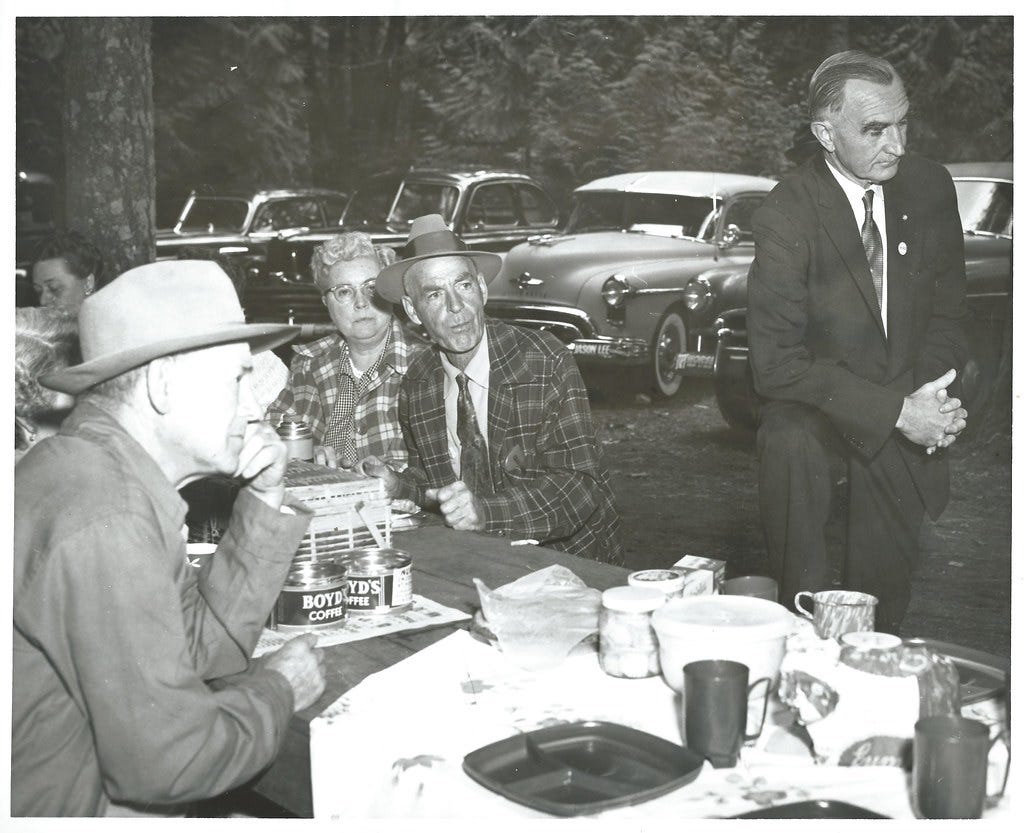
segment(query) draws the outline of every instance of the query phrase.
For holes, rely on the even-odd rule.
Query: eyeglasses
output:
[[[357,293],[361,293],[368,302],[372,302],[375,291],[375,281],[369,281],[359,286],[355,287],[348,285],[337,285],[322,293],[322,297],[325,303],[328,295],[332,296],[339,304],[354,305]]]

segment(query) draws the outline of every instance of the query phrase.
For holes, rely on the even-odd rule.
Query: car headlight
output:
[[[626,298],[633,294],[634,291],[625,278],[620,275],[612,275],[604,284],[602,288],[602,296],[609,307],[618,308],[624,304]]]
[[[699,313],[707,309],[711,304],[713,296],[711,288],[705,281],[698,279],[694,279],[689,282],[684,290],[683,296],[685,305],[691,312]]]

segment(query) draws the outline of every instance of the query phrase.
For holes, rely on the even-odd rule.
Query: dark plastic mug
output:
[[[716,768],[736,766],[742,744],[760,736],[766,716],[770,678],[762,678],[748,685],[749,669],[745,664],[728,660],[703,660],[689,663],[683,668],[686,742],[687,747],[706,758]],[[764,706],[756,732],[747,734],[748,697],[756,685],[765,683]]]
[[[932,716],[917,720],[913,745],[913,792],[915,813],[921,818],[936,819],[972,819],[981,817],[987,794],[988,761],[990,752],[996,741],[1005,737],[1005,729],[990,740],[988,727],[980,721],[958,716]],[[1005,789],[1009,766],[1008,761],[1002,787],[997,795],[1001,796]]]

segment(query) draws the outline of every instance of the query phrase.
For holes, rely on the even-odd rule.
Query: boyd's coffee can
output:
[[[312,432],[310,426],[305,421],[295,420],[287,416],[282,419],[276,430],[287,448],[288,460],[295,460],[312,461],[314,457]]]
[[[313,563],[305,562],[293,566],[282,589],[271,615],[271,627],[282,630],[310,630],[339,622],[345,618],[347,593],[346,572],[343,566],[330,562]]]
[[[359,548],[337,557],[334,562],[345,568],[346,574],[348,613],[352,615],[379,615],[406,609],[412,601],[411,557],[404,551],[388,548]]]

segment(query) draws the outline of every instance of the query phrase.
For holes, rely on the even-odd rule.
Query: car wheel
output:
[[[671,398],[677,394],[684,378],[675,368],[676,359],[686,349],[687,339],[686,326],[679,312],[670,309],[661,319],[656,330],[653,344],[652,371],[652,386],[654,395],[659,398]]]

